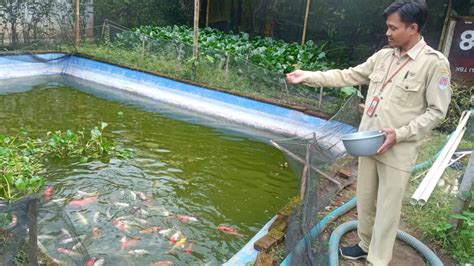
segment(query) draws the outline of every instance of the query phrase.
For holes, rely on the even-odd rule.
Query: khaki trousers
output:
[[[405,171],[394,168],[380,162],[370,157],[359,157],[357,189],[357,207],[359,223],[358,224],[358,234],[361,240],[359,244],[362,249],[368,253],[367,261],[374,265],[388,265],[392,258],[392,254],[399,223],[403,197],[410,176],[410,172]]]

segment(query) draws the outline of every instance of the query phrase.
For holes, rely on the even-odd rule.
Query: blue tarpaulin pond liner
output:
[[[286,140],[278,141],[283,147],[285,143],[294,143],[293,139],[325,138],[320,143],[326,153],[329,149],[335,158],[345,152],[340,139],[343,134],[355,131],[354,127],[337,121],[328,121],[286,108],[201,87],[172,80],[159,76],[93,60],[78,56],[55,53],[37,54],[32,59],[31,55],[10,55],[0,57],[0,79],[7,79],[51,75],[65,75],[92,82],[97,83],[142,96],[199,114],[223,120],[262,131],[274,132],[290,137]],[[255,240],[266,231],[270,222],[249,243],[245,249],[249,250]],[[244,260],[232,261],[237,264],[249,262],[249,258],[257,254],[250,251]],[[305,158],[304,154],[306,149],[306,145],[298,145],[304,148],[302,153],[294,152],[298,158]],[[338,121],[344,122],[344,118]]]

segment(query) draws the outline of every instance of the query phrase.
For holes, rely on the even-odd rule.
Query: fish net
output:
[[[288,265],[328,265],[328,256],[327,249],[318,229],[321,213],[329,204],[334,195],[342,189],[354,181],[355,158],[346,153],[341,141],[342,135],[354,132],[360,122],[360,116],[358,111],[360,99],[354,94],[333,117],[306,138],[294,138],[275,140],[271,142],[284,153],[291,167],[299,179],[300,186],[299,203],[293,210],[289,217],[284,244]]]

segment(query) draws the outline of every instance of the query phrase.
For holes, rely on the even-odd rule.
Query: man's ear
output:
[[[417,23],[413,23],[408,26],[410,30],[410,34],[416,34],[418,33],[419,25]]]

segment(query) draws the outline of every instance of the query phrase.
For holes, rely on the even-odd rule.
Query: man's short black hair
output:
[[[394,13],[398,13],[401,19],[401,21],[408,25],[414,23],[418,24],[418,32],[420,32],[424,27],[426,23],[428,16],[428,10],[426,2],[423,0],[397,0],[385,9],[384,13],[384,17],[386,20],[388,16]]]

